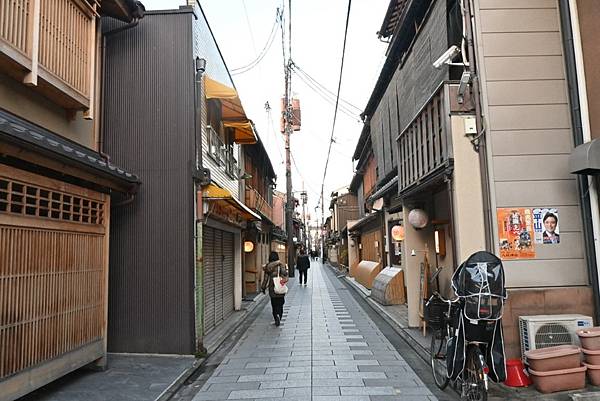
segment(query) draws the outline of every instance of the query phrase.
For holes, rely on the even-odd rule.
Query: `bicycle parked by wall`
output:
[[[504,381],[506,377],[505,359],[501,320],[504,302],[506,298],[503,267],[501,261],[494,255],[487,252],[477,252],[469,257],[454,273],[452,279],[452,289],[456,295],[456,299],[446,299],[436,291],[426,303],[426,317],[428,325],[433,329],[430,352],[431,364],[434,380],[440,389],[445,389],[450,382],[460,394],[462,399],[472,401],[486,401],[489,384],[489,379],[498,382]],[[439,269],[434,277],[438,279]]]

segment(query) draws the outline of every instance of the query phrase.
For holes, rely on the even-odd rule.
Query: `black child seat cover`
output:
[[[456,335],[449,341],[447,351],[447,366],[450,379],[455,380],[464,371],[466,352],[466,347],[469,341],[477,341],[485,343],[485,355],[490,377],[495,382],[505,381],[506,375],[504,344],[501,320],[506,293],[504,271],[501,260],[493,254],[484,251],[480,251],[471,255],[466,261],[462,263],[454,273],[452,279],[452,288],[460,300],[461,311],[452,325]]]

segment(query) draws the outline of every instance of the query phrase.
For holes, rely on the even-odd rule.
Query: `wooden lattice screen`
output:
[[[0,356],[0,380],[90,343],[104,338],[106,321],[107,251],[109,199],[106,195],[8,167],[0,164]]]

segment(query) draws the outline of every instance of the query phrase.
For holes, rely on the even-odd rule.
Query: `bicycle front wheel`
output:
[[[465,366],[463,373],[463,384],[462,399],[470,401],[487,401],[486,374],[484,371],[485,364],[485,360],[480,348],[474,344],[467,347]]]
[[[449,381],[446,362],[447,350],[447,337],[444,329],[436,330],[432,333],[430,352],[431,364],[433,377],[436,384],[441,390],[444,390]]]

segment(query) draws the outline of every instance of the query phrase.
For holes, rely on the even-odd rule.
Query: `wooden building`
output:
[[[244,233],[245,248],[244,263],[244,275],[243,279],[245,295],[256,293],[260,290],[262,275],[262,266],[268,263],[269,252],[273,250],[272,245],[274,223],[273,196],[273,189],[275,185],[276,176],[271,161],[260,138],[256,144],[242,145],[242,163],[244,167],[243,174],[248,177],[243,180],[246,205],[261,217],[261,221],[255,221],[248,225]]]
[[[106,364],[107,339],[109,234],[114,210],[118,210],[123,199],[134,194],[140,181],[138,177],[114,165],[102,151],[99,118],[103,110],[102,93],[101,43],[107,32],[101,34],[98,15],[115,17],[132,29],[145,11],[140,4],[126,0],[80,1],[2,1],[0,8],[0,401],[13,400],[91,362],[102,369]]]
[[[522,315],[564,313],[597,314],[598,292],[597,267],[594,249],[592,216],[595,211],[587,180],[569,174],[568,160],[574,144],[583,143],[581,105],[582,60],[578,63],[572,43],[578,45],[580,55],[585,42],[573,40],[573,29],[581,27],[573,13],[575,3],[594,14],[590,3],[555,0],[509,2],[490,0],[459,1],[449,0],[407,1],[391,0],[378,36],[389,41],[387,57],[364,113],[365,126],[357,147],[359,154],[370,139],[377,165],[377,184],[374,192],[364,200],[368,207],[383,198],[383,236],[390,251],[391,227],[400,225],[404,228],[400,262],[405,274],[410,326],[419,325],[422,299],[428,294],[420,294],[420,266],[427,256],[432,268],[445,267],[441,276],[441,290],[449,293],[448,282],[454,268],[474,251],[486,249],[500,256],[505,264],[509,295],[504,324],[507,352],[512,357],[520,355],[518,319]],[[553,211],[564,224],[553,243],[542,241],[541,211]],[[507,215],[513,212],[536,223],[521,227],[531,239],[516,241],[506,233]],[[365,152],[354,156],[362,168],[367,162]],[[390,252],[383,258],[394,264]]]

